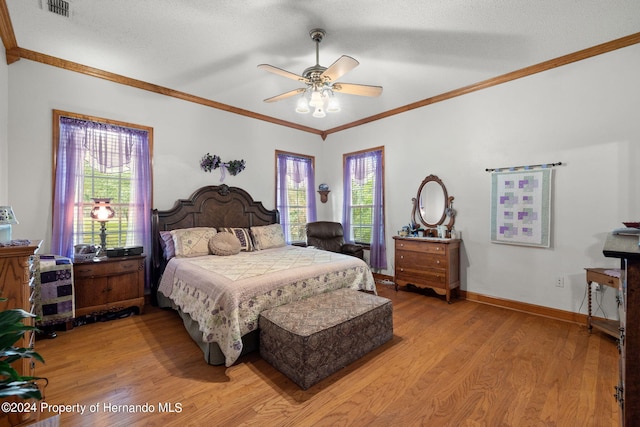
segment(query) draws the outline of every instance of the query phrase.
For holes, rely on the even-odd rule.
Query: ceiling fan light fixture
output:
[[[318,106],[317,108],[316,106],[314,113],[313,112],[313,117],[318,118],[323,118],[327,115],[322,107],[323,106]]]
[[[317,90],[314,89],[311,94],[311,99],[309,103],[310,106],[318,108],[323,106],[324,101],[323,101],[321,93]]]
[[[329,99],[327,106],[326,111],[332,113],[341,111],[340,103],[339,103],[338,99],[333,96],[332,95]]]
[[[309,104],[303,92],[303,95],[298,99],[296,107],[296,112],[298,113],[305,114],[310,112]]]

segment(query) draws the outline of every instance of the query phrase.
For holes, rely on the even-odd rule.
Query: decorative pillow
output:
[[[222,232],[228,232],[233,234],[237,237],[240,242],[242,251],[248,251],[246,252],[254,251],[254,245],[251,236],[250,230],[247,228],[230,228],[220,228],[219,231]]]
[[[257,226],[250,229],[253,237],[256,249],[261,250],[270,248],[281,247],[286,245],[284,234],[280,224],[272,224],[267,226]]]
[[[211,253],[215,255],[224,256],[235,255],[239,253],[241,249],[241,245],[240,240],[235,236],[237,235],[227,232],[220,232],[215,235],[209,240],[209,249]]]
[[[160,244],[162,248],[164,256],[167,261],[175,256],[175,247],[174,243],[173,238],[170,231],[160,231],[160,239],[161,237]]]
[[[209,249],[208,242],[217,232],[215,228],[201,227],[194,228],[191,228],[172,230],[171,233],[174,243],[176,257],[189,257],[200,256],[209,254]]]

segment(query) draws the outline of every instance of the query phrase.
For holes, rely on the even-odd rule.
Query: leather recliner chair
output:
[[[342,224],[334,222],[322,221],[306,223],[307,246],[313,246],[321,249],[353,256],[364,259],[363,251],[364,247],[358,244],[345,243],[344,238],[344,233]]]

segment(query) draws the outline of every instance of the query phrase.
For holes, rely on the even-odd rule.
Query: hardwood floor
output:
[[[615,341],[599,332],[589,335],[585,326],[560,321],[463,300],[456,300],[450,305],[441,297],[402,290],[395,292],[391,286],[378,285],[379,295],[392,299],[394,308],[394,338],[388,343],[304,392],[254,353],[241,358],[237,364],[229,368],[206,365],[200,351],[184,330],[180,319],[174,312],[147,307],[144,315],[77,327],[69,332],[60,332],[55,339],[38,341],[35,345],[47,363],[37,366],[36,374],[49,378],[45,391],[46,402],[51,405],[86,405],[84,414],[62,413],[61,426],[214,426],[258,425],[263,426],[552,426],[618,426],[618,409],[613,396],[613,387],[617,382],[618,353]],[[133,408],[127,413],[128,405],[149,405]]]

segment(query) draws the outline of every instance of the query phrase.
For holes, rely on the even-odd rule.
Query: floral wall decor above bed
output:
[[[214,154],[207,153],[201,160],[200,165],[201,169],[206,172],[211,172],[215,169],[221,168],[221,175],[220,182],[224,181],[225,177],[225,167],[231,175],[234,176],[241,172],[245,167],[246,162],[243,159],[239,160],[234,160],[227,162],[223,162],[220,157]]]

